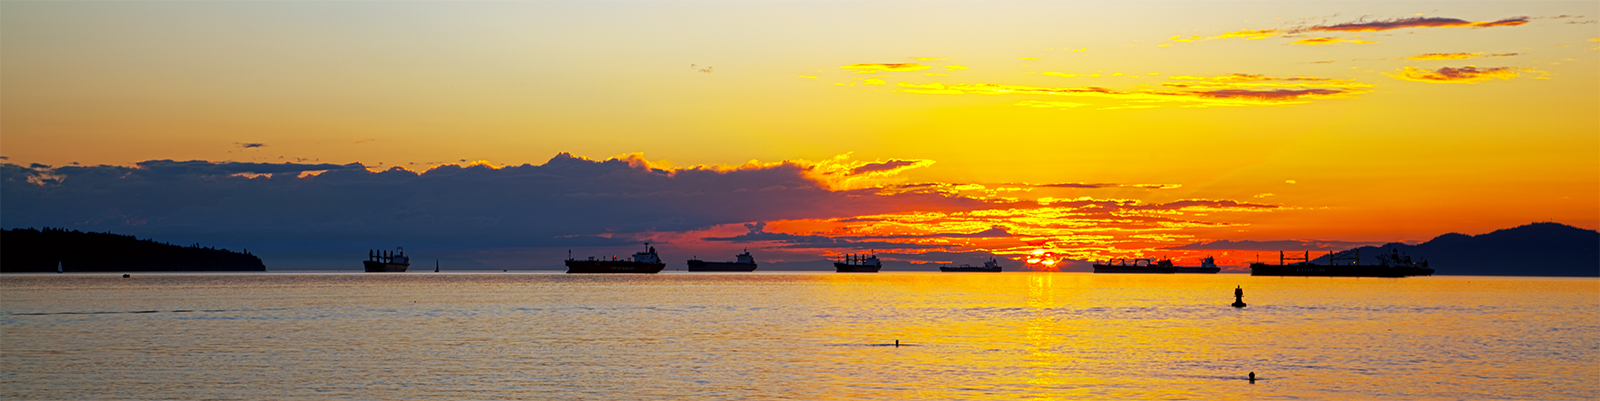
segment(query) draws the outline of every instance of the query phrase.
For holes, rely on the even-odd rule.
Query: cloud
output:
[[[1250,40],[1266,39],[1273,37],[1294,37],[1309,33],[1326,32],[1371,32],[1413,28],[1448,27],[1461,27],[1482,28],[1525,25],[1530,21],[1530,17],[1523,16],[1507,18],[1494,21],[1483,21],[1475,22],[1452,18],[1416,16],[1373,21],[1360,20],[1351,22],[1328,25],[1298,26],[1281,29],[1250,29],[1227,32],[1220,35],[1204,38],[1208,40],[1239,38]],[[1340,43],[1378,43],[1351,39],[1322,37],[1298,40],[1292,43],[1302,45],[1320,45]],[[1179,42],[1189,42],[1199,37],[1185,39],[1181,36],[1174,36],[1170,39]]]
[[[931,68],[929,66],[913,63],[894,63],[882,64],[866,63],[864,64],[853,64],[840,67],[853,70],[857,73],[894,72],[917,71]]]
[[[1018,106],[1036,108],[1043,108],[1064,109],[1077,108],[1090,105],[1085,103],[1065,102],[1032,101],[1021,101],[1012,105]]]
[[[948,60],[948,58],[943,58],[921,57],[916,57],[915,60],[920,61],[939,61]]]
[[[1362,242],[1315,240],[1277,240],[1267,241],[1245,240],[1218,240],[1206,242],[1196,242],[1179,246],[1169,247],[1162,249],[1181,250],[1238,251],[1337,251],[1355,248],[1363,246],[1374,246],[1384,244],[1380,242]]]
[[[638,156],[597,161],[560,154],[538,166],[441,165],[419,173],[399,167],[373,172],[358,164],[278,164],[156,160],[128,166],[59,167],[0,164],[0,209],[7,227],[54,227],[178,238],[209,236],[315,244],[319,247],[353,246],[352,242],[425,242],[465,247],[521,247],[559,244],[573,236],[619,235],[655,231],[683,231],[723,224],[783,219],[836,218],[910,210],[966,210],[990,205],[985,201],[930,193],[878,194],[877,188],[835,189],[824,169],[867,167],[858,177],[877,179],[932,161],[879,164],[795,161],[727,167],[655,168]],[[318,176],[300,176],[298,172],[326,170]],[[251,179],[239,173],[270,174]]]
[[[1039,58],[1031,57],[1022,57],[1021,60],[1026,61],[1037,61],[1041,60]]]
[[[970,68],[964,66],[958,65],[946,65],[947,71],[954,70],[963,70],[968,69]]]
[[[1370,44],[1375,44],[1380,42],[1367,41],[1354,39],[1345,39],[1341,37],[1322,37],[1318,38],[1311,38],[1294,41],[1290,44],[1299,45],[1331,45],[1341,43]]]
[[[263,143],[242,143],[236,142],[235,144],[240,146],[242,148],[247,148],[245,149],[254,148],[258,148],[267,146]]]
[[[1330,25],[1319,25],[1297,29],[1296,32],[1366,32],[1413,28],[1463,27],[1482,28],[1509,26],[1520,26],[1528,23],[1530,18],[1525,16],[1514,17],[1493,21],[1485,21],[1475,22],[1452,18],[1432,17],[1419,17],[1414,17],[1372,21],[1359,21]]]
[[[1108,98],[1141,103],[1158,103],[1167,102],[1188,103],[1185,107],[1282,105],[1307,103],[1312,100],[1346,98],[1370,91],[1370,85],[1336,80],[1313,81],[1307,78],[1267,79],[1274,82],[1266,82],[1215,80],[1178,83],[1168,83],[1169,87],[1198,90],[1173,91],[1143,90],[1120,91],[1099,87],[1040,87],[983,83],[946,85],[941,83],[919,84],[899,83],[902,92],[916,94],[935,94],[954,95],[973,94],[996,95],[1023,95]],[[1114,108],[1141,108],[1159,106],[1150,104],[1125,104]],[[1252,77],[1242,73],[1234,76]]]
[[[1069,188],[1088,189],[1111,188],[1129,188],[1152,189],[1173,189],[1181,187],[1181,184],[1128,184],[1106,183],[1051,183],[1049,184],[1009,184],[1012,185],[1018,185],[1048,188]]]
[[[892,160],[886,162],[872,163],[861,165],[850,170],[850,175],[873,174],[871,173],[886,174],[896,174],[907,169],[919,167],[924,167],[933,164],[933,160]]]
[[[1406,57],[1406,59],[1415,60],[1455,60],[1476,58],[1497,57],[1510,57],[1519,55],[1519,53],[1492,54],[1484,55],[1483,52],[1477,52],[1473,53],[1430,53]]]
[[[1240,38],[1248,40],[1265,39],[1285,33],[1283,31],[1272,29],[1267,29],[1263,30],[1244,30],[1229,32],[1216,36],[1207,39],[1217,39]]]
[[[1508,80],[1519,76],[1519,72],[1543,72],[1525,68],[1498,67],[1490,68],[1478,68],[1474,66],[1456,68],[1445,67],[1434,70],[1420,69],[1412,67],[1406,67],[1395,73],[1383,73],[1386,75],[1398,79],[1418,82],[1456,84],[1473,84],[1494,79]]]

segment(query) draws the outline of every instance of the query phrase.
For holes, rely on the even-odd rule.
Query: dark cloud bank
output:
[[[359,254],[370,248],[401,246],[443,249],[563,247],[592,246],[630,246],[646,232],[682,232],[724,224],[788,219],[844,217],[911,210],[952,211],[985,207],[982,201],[937,194],[913,193],[875,196],[876,189],[832,190],[807,175],[809,167],[791,163],[734,169],[654,169],[624,160],[593,161],[561,153],[543,165],[496,167],[446,165],[421,173],[396,168],[374,173],[359,164],[282,164],[155,160],[128,166],[61,166],[0,164],[0,214],[4,228],[50,227],[111,232],[183,243],[200,242],[233,248],[248,247],[272,263],[269,253],[312,255]],[[303,172],[321,171],[319,175],[301,177]]]

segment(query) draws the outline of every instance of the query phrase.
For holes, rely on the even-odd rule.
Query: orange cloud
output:
[[[1299,40],[1291,43],[1297,45],[1329,45],[1341,43],[1372,44],[1378,43],[1380,42],[1376,42],[1353,39],[1345,39],[1341,37],[1321,37],[1319,38],[1311,38]]]
[[[929,66],[913,63],[890,63],[884,64],[864,63],[862,64],[854,64],[843,66],[840,68],[855,70],[856,73],[894,72],[916,71],[930,68]]]
[[[1434,70],[1420,69],[1412,67],[1404,67],[1401,71],[1394,73],[1383,74],[1398,79],[1417,82],[1471,84],[1496,79],[1508,80],[1519,76],[1519,72],[1541,72],[1532,69],[1504,67],[1484,68],[1478,68],[1474,66],[1468,66],[1459,68],[1445,67]]]

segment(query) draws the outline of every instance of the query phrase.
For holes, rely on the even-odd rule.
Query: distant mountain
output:
[[[1335,253],[1340,259],[1359,255],[1362,264],[1375,264],[1377,255],[1396,250],[1417,260],[1426,260],[1438,275],[1578,276],[1589,277],[1600,277],[1600,232],[1554,223],[1535,223],[1473,236],[1456,233],[1445,234],[1418,245],[1391,243],[1378,247],[1368,246]],[[1328,255],[1314,258],[1314,263],[1327,264]]]
[[[245,253],[194,246],[180,246],[109,233],[95,233],[46,228],[42,230],[26,229],[0,230],[0,244],[4,245],[0,253],[0,272],[56,272],[59,265],[65,272],[190,271],[265,271],[265,266],[258,257]]]

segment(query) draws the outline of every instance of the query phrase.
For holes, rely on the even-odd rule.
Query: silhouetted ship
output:
[[[1214,274],[1220,272],[1220,267],[1215,264],[1213,257],[1205,257],[1202,261],[1200,266],[1176,266],[1175,269],[1176,269],[1175,273],[1202,274]]]
[[[1002,268],[995,259],[991,258],[991,260],[986,262],[981,267],[964,264],[960,266],[941,266],[940,269],[943,272],[1001,272]]]
[[[632,255],[632,260],[619,260],[614,257],[610,260],[591,258],[584,260],[578,260],[571,258],[569,250],[569,259],[564,262],[569,269],[567,273],[657,273],[664,269],[665,265],[658,256],[654,248],[645,243],[646,250]]]
[[[688,260],[688,271],[693,272],[748,272],[757,269],[757,264],[747,249],[745,252],[736,256],[736,262],[707,262],[696,259]]]
[[[1427,261],[1413,262],[1409,256],[1401,255],[1393,248],[1390,253],[1380,254],[1377,265],[1361,265],[1358,252],[1353,258],[1336,258],[1332,252],[1329,253],[1329,265],[1311,264],[1308,251],[1301,258],[1287,257],[1280,251],[1280,263],[1276,265],[1261,263],[1254,263],[1250,265],[1252,276],[1330,276],[1353,277],[1399,277],[1432,275],[1435,270],[1429,267]],[[1351,260],[1351,264],[1339,264],[1338,260]],[[1286,260],[1301,260],[1296,263],[1285,263]]]
[[[882,265],[878,258],[874,255],[863,256],[847,254],[842,261],[833,263],[837,272],[861,272],[876,273],[881,269]]]
[[[409,266],[409,258],[404,255],[403,248],[398,248],[397,252],[389,252],[378,250],[369,250],[369,259],[364,262],[365,272],[405,272]]]
[[[1127,259],[1116,259],[1116,264],[1112,264],[1110,260],[1104,263],[1098,263],[1093,265],[1095,273],[1143,273],[1166,274],[1176,273],[1177,270],[1170,260],[1165,260],[1157,262],[1152,258],[1135,258],[1131,264],[1127,263]]]

